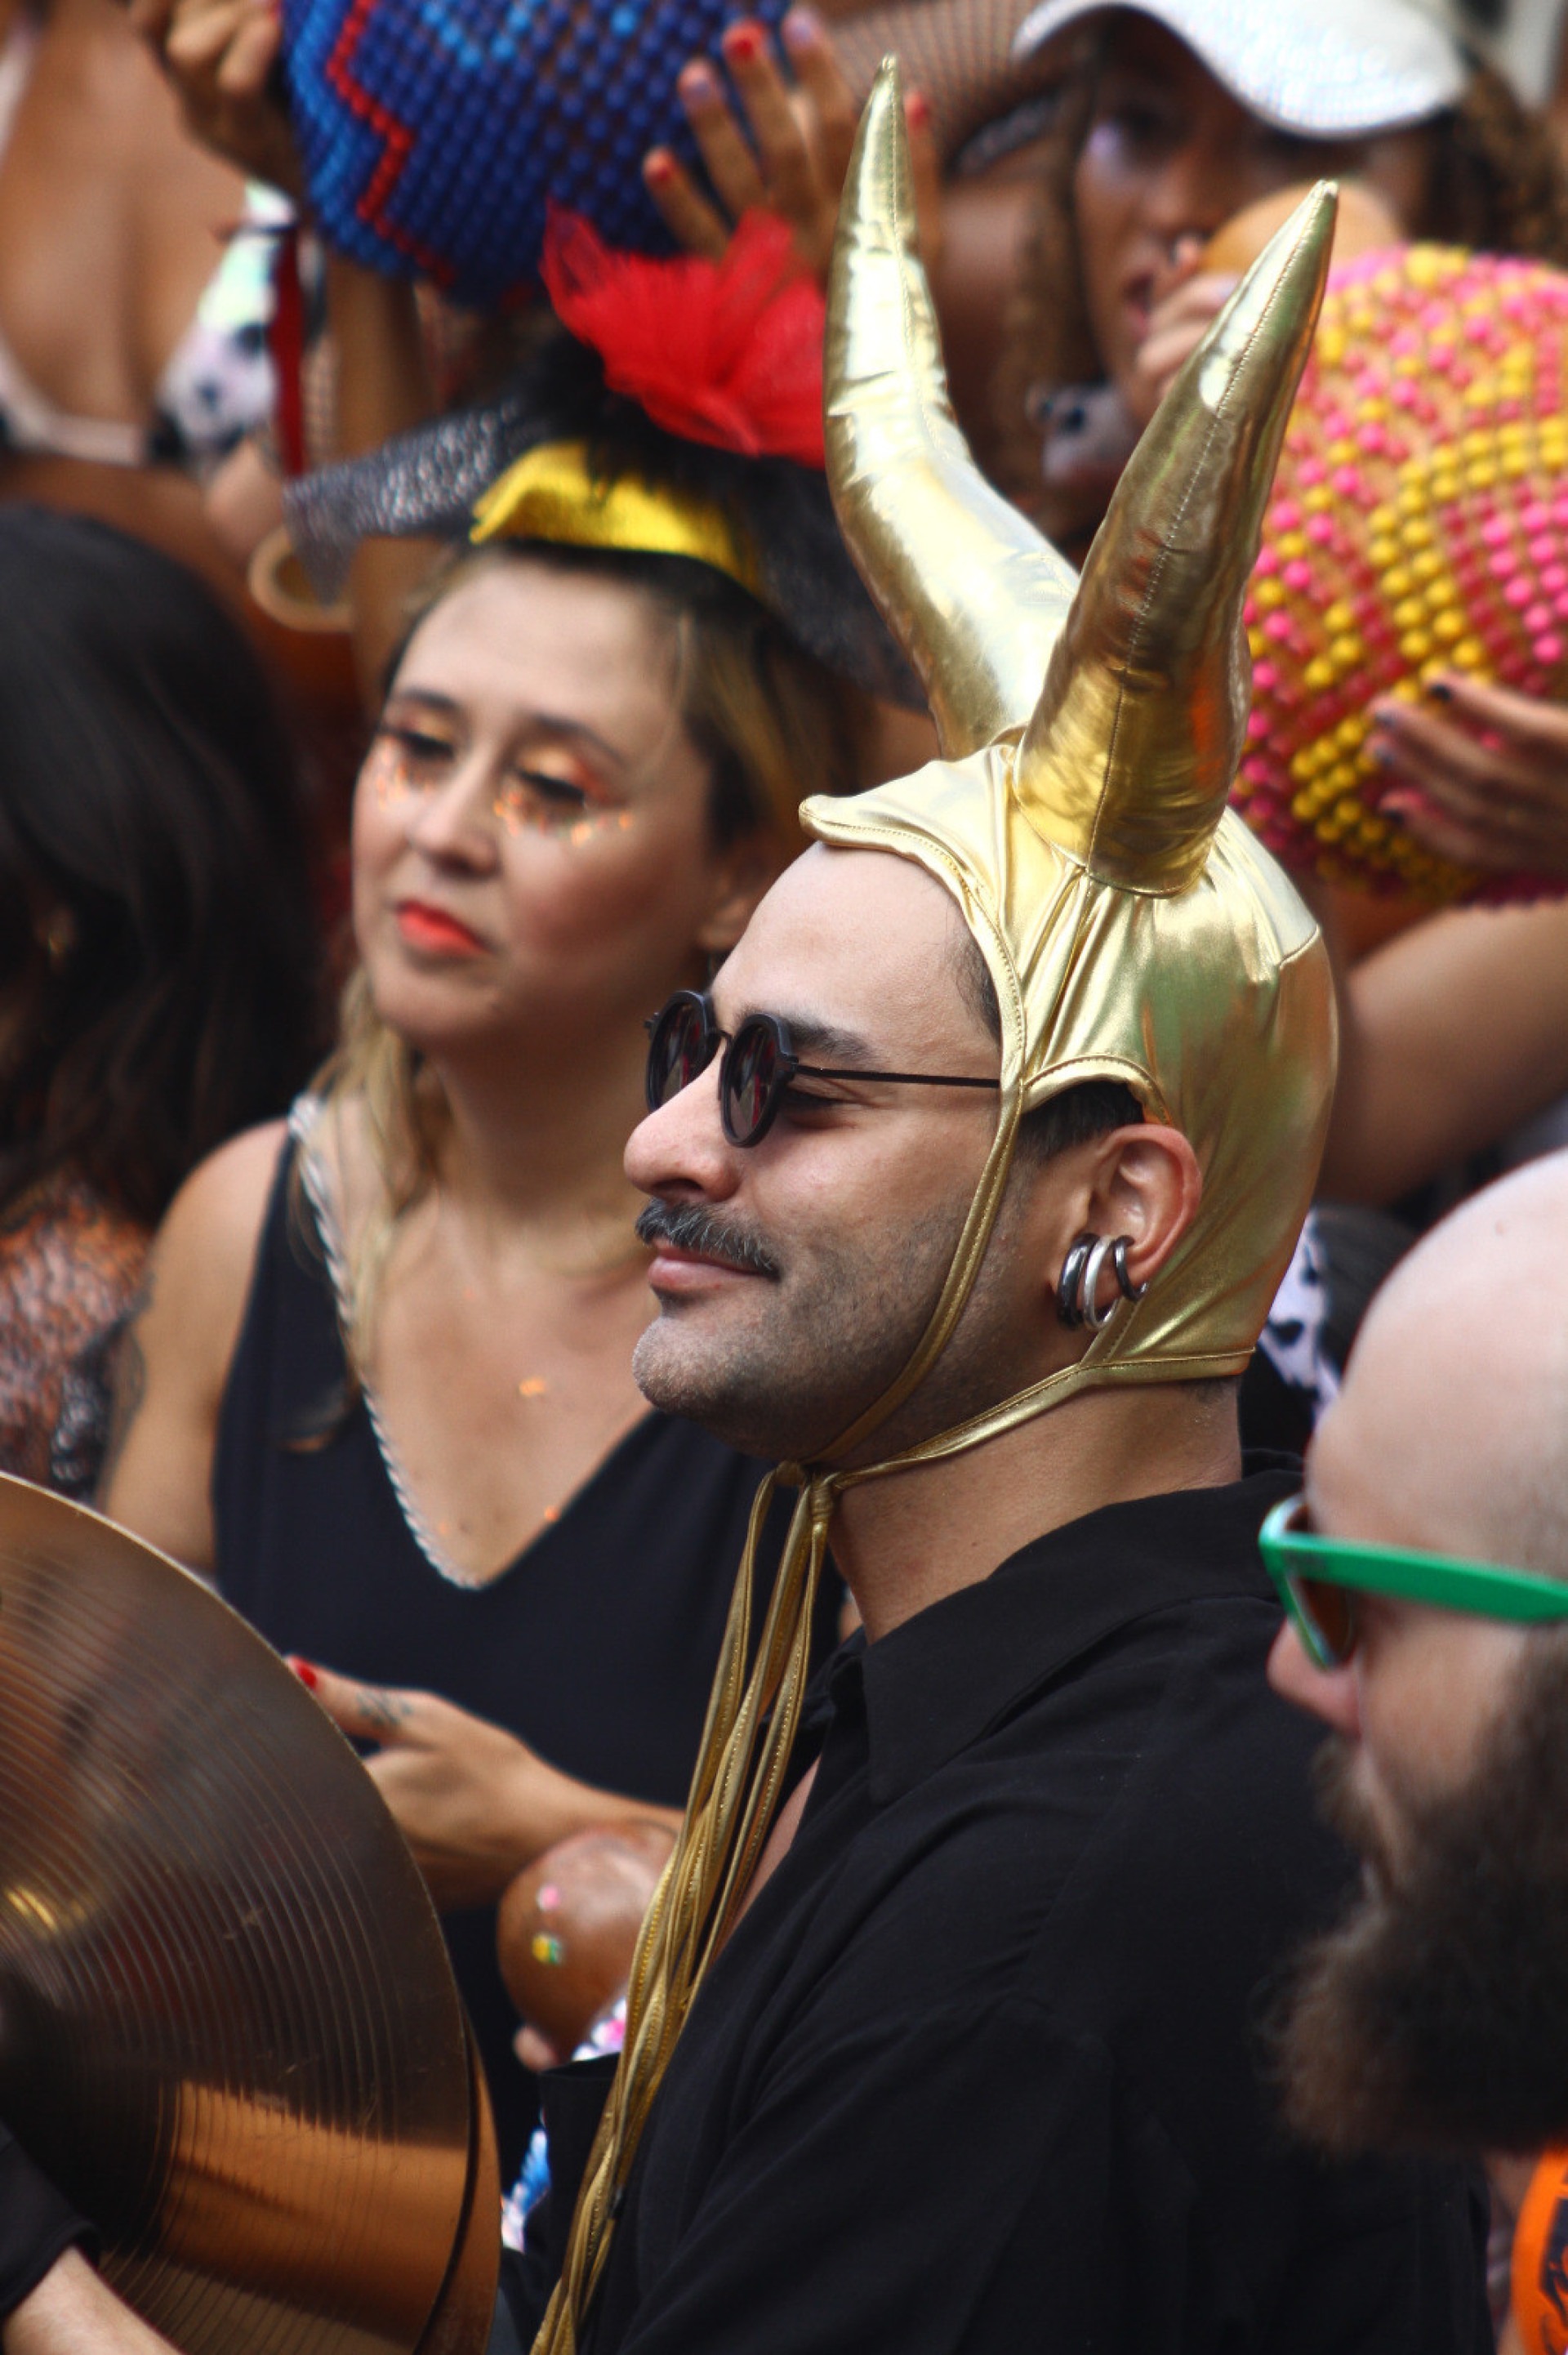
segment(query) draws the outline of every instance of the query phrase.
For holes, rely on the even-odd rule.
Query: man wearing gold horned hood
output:
[[[1321,944],[1289,884],[1224,805],[1247,705],[1239,611],[1269,481],[1327,267],[1333,196],[1319,191],[1268,250],[1172,389],[1126,474],[1080,583],[978,477],[950,419],[919,266],[896,76],[885,69],[863,122],[834,266],[828,369],[830,458],[843,530],[888,620],[923,671],[946,757],[910,779],[804,812],[817,844],[773,889],[706,997],[683,993],[654,1026],[648,1117],[630,1145],[662,1313],[639,1348],[649,1397],[783,1465],[763,1486],[798,1488],[796,1517],[754,1661],[747,1553],[683,1835],[642,1934],[609,2097],[588,2062],[546,2082],[557,2210],[582,2179],[539,2350],[555,2355],[1478,2355],[1489,2343],[1467,2182],[1436,2169],[1320,2165],[1277,2127],[1252,2039],[1260,1988],[1342,1887],[1346,1863],[1313,1822],[1308,1732],[1264,1682],[1277,1620],[1255,1539],[1290,1474],[1241,1475],[1233,1397],[1308,1204],[1332,1083],[1333,1007]],[[830,1536],[865,1625],[803,1707],[812,1588]],[[5,2355],[145,2345],[108,2332],[58,2338],[22,2306]]]
[[[826,379],[830,466],[842,527],[874,597],[925,680],[945,757],[909,779],[802,812],[815,845],[770,892],[706,996],[683,992],[652,1027],[648,1116],[629,1146],[661,1310],[636,1359],[649,1398],[782,1464],[798,1508],[758,1657],[746,1663],[747,1570],[680,1844],[642,1934],[621,2062],[598,2131],[539,2350],[585,2355],[1348,2355],[1489,2347],[1467,2185],[1434,2169],[1332,2170],[1288,2146],[1260,2078],[1253,2027],[1268,1973],[1343,1886],[1347,1864],[1314,1823],[1305,1742],[1263,1681],[1276,1616],[1255,1540],[1288,1473],[1241,1474],[1234,1396],[1310,1197],[1333,1080],[1333,1005],[1323,947],[1291,885],[1225,805],[1248,706],[1241,599],[1327,266],[1335,197],[1320,189],[1269,248],[1173,389],[1126,474],[1081,581],[980,479],[952,422],[919,264],[895,72],[885,67],[862,124],[834,258]],[[801,1708],[811,1587],[829,1539],[865,1625]],[[591,2092],[578,2074],[546,2099],[563,2157]]]

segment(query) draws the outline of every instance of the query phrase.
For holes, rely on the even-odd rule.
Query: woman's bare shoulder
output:
[[[213,1453],[222,1397],[248,1300],[259,1241],[288,1125],[279,1120],[241,1134],[207,1156],[184,1182],[154,1239],[139,1308],[119,1348],[112,1433],[100,1491],[100,1504],[113,1518],[194,1567],[210,1568],[214,1549],[209,1497]]]
[[[196,1322],[231,1321],[245,1294],[286,1136],[287,1122],[279,1119],[241,1133],[210,1154],[187,1178],[165,1214],[154,1246],[157,1289],[166,1305],[178,1300],[183,1312]]]

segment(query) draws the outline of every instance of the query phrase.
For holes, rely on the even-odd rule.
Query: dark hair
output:
[[[1015,1163],[1044,1164],[1059,1154],[1120,1127],[1142,1123],[1144,1112],[1133,1092],[1122,1082],[1102,1080],[1078,1082],[1022,1115],[1014,1149]],[[961,996],[1000,1049],[1001,1039],[1001,1011],[992,979],[981,950],[967,931],[959,939],[957,975]]]
[[[318,956],[295,762],[262,673],[240,631],[196,577],[165,555],[97,521],[13,505],[0,518],[0,1207],[68,1167],[136,1220],[154,1224],[193,1165],[231,1134],[283,1108],[321,1050]]]
[[[1010,307],[1007,339],[991,393],[1001,445],[998,479],[1054,540],[1075,552],[1087,547],[1104,499],[1041,485],[1040,439],[1031,413],[1040,390],[1097,382],[1105,371],[1091,332],[1078,261],[1072,187],[1080,151],[1091,128],[1104,37],[1086,44],[1068,85],[1043,172],[1028,237],[1022,282]],[[1415,233],[1423,238],[1568,267],[1568,170],[1545,116],[1523,105],[1500,74],[1469,57],[1469,79],[1457,104],[1434,119],[1429,204]]]

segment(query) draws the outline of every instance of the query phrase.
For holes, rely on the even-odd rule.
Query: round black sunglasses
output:
[[[758,1144],[772,1125],[784,1095],[796,1075],[889,1083],[998,1089],[999,1080],[969,1076],[918,1074],[817,1066],[801,1061],[794,1050],[788,1024],[782,1018],[762,1013],[748,1016],[732,1036],[719,1029],[709,996],[682,989],[648,1023],[650,1044],[646,1071],[646,1096],[650,1111],[657,1111],[699,1077],[724,1046],[719,1073],[720,1113],[725,1135],[733,1146],[747,1147]]]

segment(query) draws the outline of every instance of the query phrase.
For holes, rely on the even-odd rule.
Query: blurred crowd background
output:
[[[429,237],[367,197],[397,105],[344,66],[347,13],[234,0],[0,0],[0,1466],[90,1501],[205,1573],[309,1673],[375,1767],[442,1902],[514,2172],[535,2115],[494,1944],[504,1888],[558,1842],[635,1805],[659,1847],[689,1773],[754,1474],[715,1442],[644,1410],[627,1368],[648,1304],[620,1150],[639,1110],[644,1015],[710,970],[797,844],[794,802],[907,771],[935,739],[834,542],[820,472],[820,294],[856,115],[882,56],[902,60],[921,229],[959,423],[993,484],[1080,561],[1139,431],[1295,190],[1330,172],[1347,187],[1337,286],[1254,588],[1259,718],[1237,801],[1289,864],[1331,943],[1341,1005],[1341,1082],[1316,1208],[1243,1394],[1246,1437],[1298,1451],[1330,1399],[1376,1284],[1439,1216],[1502,1171],[1568,1141],[1568,459],[1559,387],[1568,266],[1568,51],[1561,0],[906,1],[658,16],[658,72],[636,47],[644,10],[524,10],[518,37],[556,43],[522,120],[499,66],[485,106],[429,131],[472,166],[429,182]],[[750,556],[553,533],[548,473],[603,462],[743,516]],[[597,327],[602,237],[703,265],[662,358]],[[752,346],[713,360],[713,286],[724,272]],[[693,423],[687,375],[731,391],[741,427]],[[591,875],[562,852],[641,816]],[[534,2021],[525,2059],[571,2045]]]

